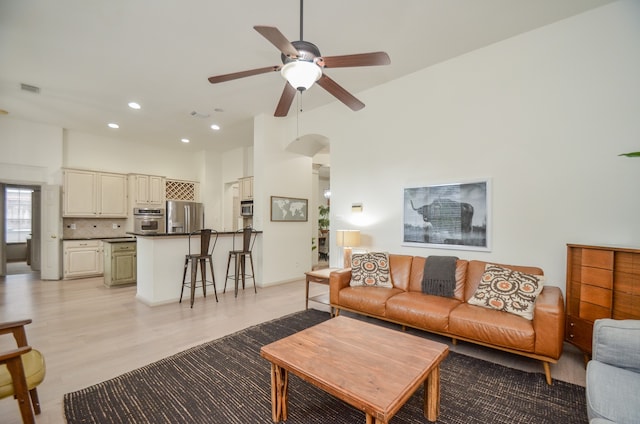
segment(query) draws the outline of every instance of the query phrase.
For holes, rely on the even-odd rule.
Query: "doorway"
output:
[[[41,239],[40,214],[40,186],[12,184],[0,184],[0,196],[2,228],[0,232],[2,239],[1,246],[2,250],[0,268],[0,275],[7,275],[28,274],[40,271],[41,256],[40,251]]]
[[[223,212],[223,221],[222,225],[223,231],[228,231],[233,232],[243,227],[238,225],[239,218],[240,216],[239,185],[238,181],[225,183],[224,189]]]

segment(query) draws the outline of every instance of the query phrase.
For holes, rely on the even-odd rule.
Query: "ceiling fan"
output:
[[[386,52],[376,52],[336,56],[322,56],[316,45],[307,41],[303,41],[303,0],[300,0],[300,40],[291,42],[275,27],[265,26],[254,26],[254,29],[280,50],[282,65],[271,66],[210,77],[208,79],[210,83],[214,84],[265,73],[279,71],[287,81],[280,99],[273,116],[280,117],[287,116],[297,90],[301,92],[311,87],[315,82],[351,109],[355,111],[362,109],[365,105],[323,72],[325,68],[353,67],[386,65],[390,64],[390,58]]]

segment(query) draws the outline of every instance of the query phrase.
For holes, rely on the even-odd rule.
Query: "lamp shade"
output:
[[[360,245],[360,230],[336,230],[336,241],[338,246],[343,247],[355,247]]]
[[[303,61],[297,60],[299,61],[293,61],[286,64],[281,68],[281,75],[288,81],[291,86],[300,91],[304,91],[312,86],[314,82],[318,80],[322,74],[321,68],[313,62]]]

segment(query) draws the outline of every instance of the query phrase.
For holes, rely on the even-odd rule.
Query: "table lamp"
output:
[[[351,266],[352,248],[358,246],[360,243],[360,230],[336,230],[336,241],[338,246],[343,247],[344,257],[344,268],[350,268]]]

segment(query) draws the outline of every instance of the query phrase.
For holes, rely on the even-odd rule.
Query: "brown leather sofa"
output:
[[[511,313],[489,309],[466,303],[476,291],[487,262],[458,259],[456,263],[456,285],[453,299],[421,293],[425,257],[389,254],[389,262],[393,288],[375,287],[350,287],[351,268],[334,271],[330,275],[330,303],[337,316],[343,310],[354,312],[411,327],[450,337],[455,344],[459,340],[471,342],[539,360],[543,363],[547,383],[551,385],[550,363],[557,363],[563,349],[564,329],[564,302],[561,290],[553,286],[545,286],[535,302],[534,317],[531,321]],[[498,264],[503,267],[530,274],[543,275],[541,268]]]

